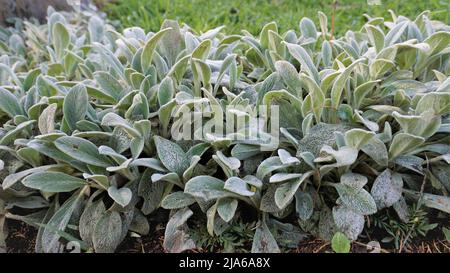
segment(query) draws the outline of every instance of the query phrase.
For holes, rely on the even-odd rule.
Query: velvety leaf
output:
[[[24,111],[22,107],[19,103],[19,100],[9,91],[5,89],[0,87],[0,110],[6,113],[11,118],[12,118],[17,115],[23,115]]]
[[[129,188],[125,187],[118,189],[117,187],[113,186],[112,186],[108,188],[108,195],[117,203],[123,207],[127,206],[130,202],[132,198],[132,192]]]
[[[187,157],[185,153],[180,146],[175,143],[155,135],[154,139],[158,154],[158,156],[162,163],[168,170],[176,173],[180,176],[182,176],[183,172],[190,166],[190,161]]]
[[[344,233],[347,238],[351,240],[356,240],[363,230],[365,221],[363,215],[356,213],[352,210],[344,206],[337,206],[333,208],[333,217],[337,227],[343,233]]]
[[[277,253],[281,252],[274,237],[268,228],[265,222],[263,221],[256,230],[255,233],[253,240],[252,248],[251,252],[254,253]]]
[[[51,133],[55,130],[55,116],[57,108],[57,103],[56,105],[55,103],[50,105],[45,109],[43,111],[39,117],[38,124],[39,129],[42,134],[46,134]]]
[[[102,200],[97,201],[88,204],[81,215],[79,223],[79,230],[81,239],[85,242],[91,247],[93,247],[93,235],[95,227],[98,221],[106,210],[105,206]]]
[[[77,122],[84,119],[86,115],[88,108],[89,100],[85,85],[79,84],[71,88],[70,92],[65,96],[63,107],[64,119],[71,130],[75,130]]]
[[[73,158],[85,163],[96,166],[101,167],[108,167],[113,165],[109,159],[103,155],[99,155],[98,148],[93,143],[87,140],[77,137],[70,137],[68,136],[59,138],[55,141],[55,145],[59,150]]]
[[[22,180],[22,184],[29,188],[40,190],[46,192],[69,192],[79,188],[87,184],[85,180],[74,177],[63,173],[46,171],[46,172],[35,173],[28,176]]]
[[[180,209],[191,205],[195,203],[195,199],[192,196],[181,191],[180,191],[169,194],[162,201],[161,206],[166,209]]]
[[[357,213],[364,215],[368,215],[373,214],[377,211],[377,207],[375,202],[373,198],[366,190],[362,189],[358,190],[348,185],[340,183],[335,185],[335,187],[339,194],[341,200],[347,207],[351,209]]]
[[[296,211],[299,218],[304,221],[309,220],[312,215],[314,211],[314,202],[312,197],[308,192],[298,191],[295,193],[296,205]]]
[[[113,253],[121,242],[122,226],[122,221],[121,217],[119,213],[115,211],[105,211],[102,216],[96,223],[93,235],[93,243],[94,249],[96,253]]]
[[[82,194],[77,193],[66,201],[55,213],[50,219],[47,223],[42,233],[41,238],[42,250],[46,253],[60,252],[60,241],[61,236],[59,232],[64,232],[72,216],[72,215],[79,206],[82,201]]]
[[[238,205],[238,201],[236,199],[230,198],[223,198],[218,200],[217,209],[217,211],[220,217],[226,222],[230,222],[234,216]]]
[[[205,200],[212,200],[229,196],[233,196],[233,194],[224,190],[225,183],[223,181],[213,177],[201,175],[202,176],[197,176],[191,179],[186,183],[185,187],[184,192],[192,196],[197,198],[201,198]]]
[[[252,196],[256,193],[255,192],[249,189],[249,186],[246,181],[238,177],[231,177],[225,181],[224,188],[223,186],[224,189],[242,196]]]
[[[187,227],[185,224],[188,219],[194,214],[189,208],[185,208],[177,211],[169,220],[166,227],[163,246],[166,251],[170,253],[178,253],[182,252],[186,250],[195,248],[196,246],[195,242],[189,238]]]
[[[392,159],[400,155],[404,155],[409,153],[410,152],[415,149],[425,141],[424,138],[405,133],[399,133],[394,136],[394,137],[390,146],[389,151],[389,158]]]

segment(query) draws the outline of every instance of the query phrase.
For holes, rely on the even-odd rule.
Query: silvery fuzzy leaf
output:
[[[2,185],[2,189],[5,190],[11,187],[18,182],[30,174],[43,172],[51,170],[58,170],[58,168],[64,167],[61,165],[45,165],[47,166],[42,166],[24,170],[20,172],[18,172],[12,173],[4,178]]]
[[[424,95],[418,102],[416,106],[415,113],[417,114],[421,114],[432,109],[435,115],[442,115],[450,113],[450,93],[444,92],[433,92]]]
[[[180,146],[175,143],[158,136],[154,136],[154,139],[158,154],[159,158],[165,167],[170,171],[177,173],[181,177],[184,171],[188,168],[190,164],[190,160],[187,158],[185,153]]]
[[[57,108],[57,104],[51,104],[45,109],[39,117],[38,126],[41,133],[44,134],[52,133],[55,129],[55,116]]]
[[[82,179],[71,176],[63,173],[47,171],[43,172],[34,173],[26,177],[22,181],[23,185],[29,188],[40,190],[46,192],[58,193],[59,192],[69,192],[87,185],[86,181]]]
[[[104,21],[97,16],[92,16],[89,20],[88,26],[89,34],[91,42],[101,42],[101,41],[103,38],[105,30]]]
[[[64,232],[72,216],[79,206],[80,206],[83,199],[83,195],[79,193],[75,193],[72,197],[65,202],[55,213],[50,219],[47,223],[42,233],[41,240],[42,248],[43,252],[48,253],[59,252],[60,243],[59,241],[61,237],[58,232],[60,231]]]
[[[275,67],[277,71],[287,86],[289,91],[294,95],[298,95],[301,96],[302,84],[298,73],[294,66],[290,63],[286,61],[278,61],[275,63]]]
[[[166,226],[163,246],[166,251],[170,253],[178,253],[182,252],[186,250],[195,248],[196,246],[195,242],[189,238],[187,225],[185,224],[188,219],[194,214],[189,208],[185,208],[177,211],[169,220]]]
[[[209,176],[200,175],[190,179],[185,186],[184,192],[194,197],[204,199],[205,201],[217,199],[219,198],[230,197],[234,196],[234,194],[225,190],[224,189],[225,184],[222,180]]]
[[[172,28],[168,27],[159,31],[159,32],[155,34],[149,39],[148,40],[145,45],[142,52],[141,59],[142,71],[143,71],[145,75],[149,70],[150,66],[151,66],[153,57],[156,47],[158,43]]]
[[[318,231],[318,236],[322,239],[330,242],[333,237],[333,234],[335,234],[337,230],[337,228],[333,218],[332,212],[328,207],[324,207],[320,212],[319,214]]]
[[[93,73],[94,78],[96,82],[100,87],[102,91],[106,93],[109,96],[115,99],[117,101],[116,102],[120,100],[124,90],[124,88],[116,78],[112,75],[111,74],[104,71],[97,71]]]
[[[395,163],[401,166],[416,172],[420,174],[423,174],[423,169],[422,164],[425,160],[419,157],[412,155],[407,155],[403,156],[399,156],[394,159],[394,163]]]
[[[315,40],[317,37],[317,30],[312,20],[306,17],[304,17],[300,22],[300,29],[302,36],[303,37],[307,38],[311,38]]]
[[[395,63],[391,60],[378,58],[374,62],[370,64],[369,68],[370,74],[370,78],[373,80],[379,79],[383,77],[386,73],[395,67]]]
[[[405,222],[403,223],[408,223],[410,219],[410,214],[408,206],[406,203],[405,198],[401,197],[397,202],[393,204],[393,207],[401,221]]]
[[[406,21],[405,21],[397,23],[386,35],[385,40],[385,45],[388,46],[389,46],[396,43],[400,38],[403,34],[403,33],[406,29],[408,25],[408,22]]]
[[[95,202],[90,202],[85,208],[80,218],[79,225],[79,230],[81,239],[85,242],[91,247],[93,247],[93,243],[92,238],[94,231],[94,229],[98,221],[106,210],[105,206],[102,200],[99,200]]]
[[[381,80],[376,80],[374,81],[369,81],[362,84],[357,87],[354,92],[354,100],[355,108],[358,109],[362,106],[361,105],[366,97],[380,81]]]
[[[296,164],[300,163],[300,160],[298,158],[291,156],[291,154],[287,151],[283,149],[279,149],[278,151],[278,155],[281,162],[286,165]]]
[[[238,205],[238,201],[236,199],[232,198],[223,198],[218,200],[217,207],[217,211],[220,217],[226,222],[230,222],[234,216]]]
[[[366,144],[361,147],[361,150],[366,154],[372,158],[375,162],[381,166],[387,166],[388,162],[388,154],[387,149],[384,143],[377,137],[372,137]]]
[[[164,197],[165,184],[164,181],[160,181],[152,182],[152,177],[150,176],[151,172],[150,170],[146,170],[142,176],[139,182],[138,191],[138,195],[143,198],[143,204],[141,209],[144,214],[147,215],[153,212],[159,207],[163,197]]]
[[[269,48],[269,31],[273,31],[277,33],[278,33],[278,27],[276,23],[277,22],[270,22],[263,26],[263,27],[260,33],[260,39],[259,37],[260,43],[262,48],[266,49]]]
[[[428,138],[435,134],[441,125],[441,118],[439,115],[435,115],[432,110],[427,110],[418,116],[414,115],[402,115],[397,112],[393,112],[392,114],[401,127],[404,132],[407,133],[425,138]]]
[[[223,188],[229,191],[242,196],[252,196],[256,193],[255,192],[249,189],[248,183],[244,180],[238,177],[230,177],[230,178],[226,180]]]
[[[239,143],[232,148],[231,153],[232,156],[240,160],[244,160],[261,153],[261,147],[256,145],[252,145]]]
[[[309,177],[314,173],[312,172],[308,172],[304,174],[303,173],[302,177],[297,180],[281,184],[276,190],[274,196],[276,205],[281,209],[284,209],[293,199],[295,194],[302,183]]]
[[[421,202],[426,206],[432,208],[440,210],[447,213],[450,213],[450,198],[446,196],[434,195],[435,194],[424,193],[422,196]],[[419,199],[420,194],[417,192],[409,190],[405,190],[405,194],[406,193],[410,196],[416,199]]]
[[[19,101],[16,96],[15,96],[9,91],[3,88],[0,88],[0,110],[5,113],[12,118],[17,115],[23,115],[24,111],[22,107],[19,103]]]
[[[356,189],[351,186],[344,184],[340,183],[334,185],[339,194],[341,201],[348,207],[354,211],[360,214],[364,215],[368,215],[373,214],[377,212],[377,206],[374,199],[366,190],[362,189]]]
[[[366,24],[365,27],[366,31],[367,31],[370,42],[375,48],[376,52],[378,53],[384,48],[385,38],[384,33],[378,27],[368,24]]]
[[[311,76],[318,85],[320,83],[320,79],[319,74],[310,56],[306,50],[301,46],[296,44],[286,43],[286,45],[290,54],[301,64],[303,70],[305,70],[309,76]]]
[[[70,92],[65,96],[63,107],[64,119],[67,123],[68,127],[73,131],[76,127],[77,122],[84,119],[87,113],[88,109],[89,99],[86,88],[83,84],[78,84],[71,88]]]
[[[371,138],[375,135],[373,132],[369,132],[365,130],[361,129],[351,129],[345,133],[345,141],[347,146],[359,149],[369,142]]]
[[[338,75],[332,87],[331,94],[331,104],[333,108],[337,109],[341,101],[342,93],[346,83],[354,69],[357,65],[363,61],[365,60],[361,58],[357,60],[356,60],[342,71],[342,73]]]
[[[356,213],[352,210],[344,206],[334,206],[333,209],[333,218],[336,225],[339,230],[345,234],[348,239],[352,240],[356,240],[363,230],[364,228],[364,224],[365,220],[363,215]]]
[[[165,181],[181,187],[183,187],[183,185],[180,180],[180,177],[175,173],[167,173],[165,174],[155,173],[151,175],[151,182],[156,183],[156,182]]]
[[[93,243],[94,249],[96,253],[113,253],[121,241],[122,229],[122,221],[121,217],[119,213],[115,211],[105,211],[102,216],[96,223],[93,235]]]
[[[137,167],[139,166],[149,168],[158,171],[163,172],[167,172],[167,170],[162,164],[160,160],[153,158],[140,158],[133,160],[130,164],[131,167]]]
[[[302,174],[298,173],[277,173],[273,175],[272,175],[269,180],[270,183],[276,183],[283,182],[291,180],[298,178],[302,176]]]
[[[175,192],[168,195],[162,200],[161,205],[163,208],[168,209],[180,209],[191,205],[195,203],[196,201],[192,196],[181,191],[177,191],[179,192]]]
[[[322,59],[326,67],[330,67],[332,63],[332,50],[331,45],[329,41],[324,41],[322,45],[322,52],[321,50],[322,55]]]
[[[64,136],[56,140],[54,144],[59,150],[71,157],[80,161],[94,166],[103,167],[108,167],[114,164],[105,156],[98,153],[98,148],[93,143],[87,140],[78,137]]]
[[[269,219],[268,224],[269,229],[273,232],[274,237],[277,242],[281,247],[285,247],[295,249],[298,247],[299,243],[306,239],[309,236],[305,233],[298,227],[289,223],[283,223],[278,221],[274,219]]]
[[[373,185],[371,190],[371,194],[375,201],[379,210],[383,208],[390,207],[400,199],[402,194],[403,182],[402,178],[399,174],[390,172],[392,171],[387,169],[379,175],[376,179]]]
[[[283,165],[281,161],[278,156],[274,157],[271,157],[266,159],[259,165],[256,173],[256,177],[257,177],[261,180],[262,180],[270,173],[275,170],[280,169],[287,167],[288,166]]]
[[[350,126],[341,124],[332,124],[320,123],[314,126],[313,126],[299,143],[297,154],[298,155],[303,152],[311,152],[314,156],[318,156],[322,147],[326,145],[331,146],[335,146],[335,131],[344,133],[351,128]]]
[[[129,227],[129,230],[137,233],[141,235],[148,235],[150,230],[150,226],[148,221],[146,217],[139,210],[135,208],[134,211],[132,220]]]
[[[69,32],[65,26],[65,25],[59,22],[58,22],[53,25],[52,30],[52,39],[53,47],[55,51],[56,57],[60,60],[63,58],[65,51],[68,47],[70,43],[70,36]]]
[[[425,141],[425,139],[421,137],[405,133],[399,133],[394,136],[389,149],[389,158],[392,159],[400,155],[406,155],[415,149]]]
[[[304,221],[310,219],[314,211],[314,201],[310,194],[308,192],[300,191],[300,190],[295,193],[296,205],[296,211],[299,218]]]
[[[240,161],[236,158],[232,157],[228,157],[224,155],[221,151],[217,151],[215,156],[214,154],[213,159],[221,166],[227,176],[227,177],[231,177],[239,168],[241,165]]]
[[[428,55],[431,56],[438,52],[442,51],[443,49],[447,47],[450,42],[450,36],[448,32],[443,31],[439,31],[434,33],[423,41],[430,46],[430,51],[429,49]]]
[[[117,203],[123,207],[126,207],[130,202],[132,198],[132,192],[129,188],[125,187],[119,189],[116,187],[114,186],[110,186],[107,191],[109,196]]]
[[[99,153],[102,155],[106,155],[112,158],[117,164],[121,164],[127,160],[128,159],[124,156],[118,153],[110,147],[103,145],[98,148]]]
[[[329,156],[336,161],[336,163],[322,166],[323,171],[329,170],[331,168],[346,166],[353,164],[356,160],[358,155],[358,150],[354,148],[345,146],[340,148],[337,151],[327,145],[322,148],[320,153],[320,157],[315,159],[315,162],[329,161]]]
[[[351,172],[347,172],[341,176],[340,181],[343,184],[351,187],[356,190],[360,190],[361,189],[366,185],[368,181],[367,177],[363,176],[363,175]]]
[[[267,189],[261,199],[260,203],[260,207],[259,209],[264,212],[272,213],[279,212],[280,210],[278,206],[276,205],[275,200],[275,193],[277,189],[280,185],[276,184],[271,184]]]
[[[253,240],[252,248],[251,252],[254,253],[278,253],[281,251],[280,250],[275,239],[273,235],[267,226],[267,224],[263,221],[262,221],[256,230],[255,233]]]
[[[27,209],[36,209],[45,208],[50,206],[49,202],[42,197],[38,196],[25,196],[27,197],[19,198],[13,198],[9,200],[8,201],[6,207],[5,205],[5,209],[10,209],[14,207],[22,208]]]
[[[256,176],[251,175],[247,175],[242,178],[246,183],[259,189],[259,187],[260,189],[263,185],[262,181],[257,178]]]
[[[446,189],[449,190],[450,190],[450,166],[445,164],[434,164],[431,169],[433,175],[439,180],[441,184],[443,184]]]

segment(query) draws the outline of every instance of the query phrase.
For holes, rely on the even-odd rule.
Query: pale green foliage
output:
[[[164,249],[169,252],[179,252],[195,248],[197,243],[189,236],[190,216],[200,212],[209,235],[217,236],[245,215],[241,208],[254,209],[258,218],[252,246],[252,252],[279,252],[282,246],[295,247],[307,232],[331,241],[335,252],[349,252],[351,241],[358,240],[368,219],[392,206],[402,221],[408,221],[407,209],[417,200],[423,205],[449,214],[450,96],[450,26],[429,19],[430,13],[424,12],[414,20],[399,16],[388,22],[373,18],[359,31],[348,31],[345,36],[332,38],[325,14],[319,13],[321,34],[311,19],[302,18],[299,31],[280,33],[275,22],[265,25],[258,37],[244,31],[242,35],[227,35],[221,26],[202,34],[168,19],[163,23],[160,31],[147,33],[137,26],[117,33],[106,20],[88,14],[58,13],[49,9],[49,24],[40,26],[27,22],[22,27],[5,29],[0,36],[0,180],[0,230],[3,230],[4,216],[29,219],[9,212],[19,198],[28,201],[26,209],[40,210],[39,219],[26,220],[40,228],[36,252],[62,252],[66,241],[78,241],[84,251],[113,252],[131,231],[144,235],[149,233],[148,215],[159,212],[159,208],[172,210],[165,231]],[[177,141],[170,131],[178,126],[192,126],[179,113],[199,106],[218,107],[219,111],[203,118],[206,125],[220,114],[247,115],[241,110],[259,105],[280,105],[280,144],[267,150],[263,132],[253,141],[233,140],[230,135],[206,134],[202,141]],[[287,221],[295,214],[300,227]],[[238,128],[241,132],[255,128]],[[4,240],[0,233],[0,249]],[[426,182],[420,194],[422,180]],[[18,44],[8,46],[10,40]]]

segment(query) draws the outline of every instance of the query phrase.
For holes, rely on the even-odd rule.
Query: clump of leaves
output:
[[[363,231],[367,216],[392,207],[401,222],[410,222],[409,206],[419,200],[423,206],[450,213],[450,156],[450,30],[447,24],[430,20],[430,11],[425,11],[413,20],[392,13],[392,21],[372,17],[360,31],[347,31],[343,37],[334,37],[328,29],[327,16],[319,12],[320,30],[307,17],[300,21],[300,32],[292,30],[280,34],[275,21],[266,25],[257,37],[243,30],[242,35],[226,35],[220,27],[201,33],[170,20],[164,21],[160,31],[147,33],[137,26],[119,33],[103,19],[88,12],[59,13],[49,8],[47,24],[40,25],[25,21],[16,28],[3,29],[0,35],[0,231],[4,230],[4,218],[19,219],[39,228],[36,252],[62,252],[67,241],[78,244],[81,249],[99,252],[113,252],[130,231],[143,235],[150,233],[147,216],[161,207],[171,211],[165,232],[164,249],[171,253],[196,248],[197,242],[192,238],[188,219],[195,213],[205,219],[208,236],[216,236],[236,221],[244,219],[250,210],[257,218],[251,252],[280,252],[280,248],[295,246],[306,237],[305,232],[330,241],[335,237],[355,241]],[[276,147],[268,146],[260,130],[244,126],[236,134],[256,130],[258,138],[251,141],[235,139],[231,134],[206,134],[200,141],[178,140],[172,133],[182,127],[190,128],[194,124],[179,113],[205,108],[209,115],[202,118],[206,125],[225,115],[242,116],[243,108],[279,106],[281,139]],[[16,213],[15,207],[31,213]]]

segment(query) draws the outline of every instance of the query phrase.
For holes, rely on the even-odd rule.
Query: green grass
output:
[[[331,21],[332,7],[333,0],[115,0],[115,4],[108,4],[104,9],[110,18],[119,20],[122,27],[139,26],[148,31],[155,31],[159,29],[162,22],[165,18],[174,19],[187,24],[197,30],[202,31],[222,25],[226,25],[228,33],[238,33],[244,28],[254,34],[258,33],[264,24],[272,21],[276,21],[281,31],[298,27],[298,23],[302,17],[307,16],[317,22],[317,11],[322,11],[328,15],[329,25]],[[337,5],[336,18],[336,32],[341,33],[349,29],[357,30],[365,23],[364,12],[373,17],[390,17],[388,10],[392,9],[398,14],[413,18],[424,10],[430,10],[432,14],[432,19],[439,20],[449,23],[450,5],[450,0],[428,0],[424,1],[410,0],[381,0],[382,5],[368,5],[366,0],[339,0]]]

